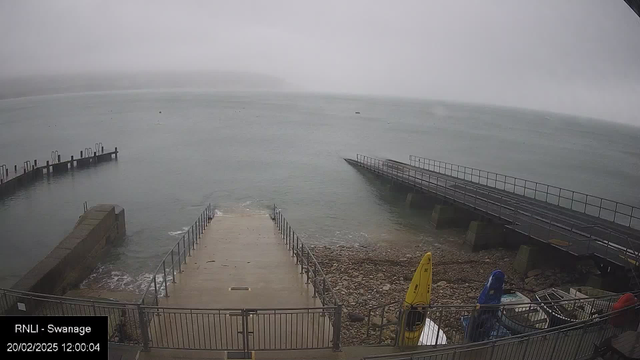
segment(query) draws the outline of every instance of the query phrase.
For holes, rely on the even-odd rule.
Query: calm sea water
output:
[[[260,93],[230,93],[191,91],[138,91],[38,97],[0,101],[0,164],[20,164],[27,159],[45,162],[53,149],[66,158],[101,141],[107,149],[119,146],[120,159],[89,169],[47,178],[0,201],[0,286],[9,286],[45,255],[73,228],[84,204],[117,203],[126,209],[128,237],[101,265],[90,285],[97,287],[139,289],[164,254],[210,201],[223,213],[239,211],[267,211],[274,202],[283,208],[292,225],[310,243],[336,244],[441,241],[444,233],[436,233],[426,224],[427,213],[405,209],[401,195],[387,194],[379,184],[358,172],[342,159],[359,153],[408,161],[408,154],[419,155],[547,182],[639,206],[640,128],[524,110],[420,100],[310,94]]]

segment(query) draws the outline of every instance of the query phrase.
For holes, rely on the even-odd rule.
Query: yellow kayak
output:
[[[402,329],[405,336],[400,340],[405,342],[401,345],[408,346],[417,345],[426,321],[426,313],[425,308],[429,305],[430,301],[432,282],[432,262],[431,253],[427,252],[423,257],[415,272],[405,298],[403,305],[403,310]]]

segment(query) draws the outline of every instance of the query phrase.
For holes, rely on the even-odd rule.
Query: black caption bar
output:
[[[85,359],[108,360],[108,316],[0,316],[0,334],[1,344],[0,359],[50,359],[54,358],[73,359]]]

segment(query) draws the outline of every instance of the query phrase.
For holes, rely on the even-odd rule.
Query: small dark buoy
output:
[[[358,111],[356,111],[355,114],[360,114],[360,112]]]
[[[163,112],[159,111],[160,114]]]

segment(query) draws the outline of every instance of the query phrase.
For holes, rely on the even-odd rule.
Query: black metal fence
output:
[[[370,308],[368,312],[365,342],[369,344],[382,344],[402,347],[413,344],[407,343],[406,332],[411,329],[401,321],[418,313],[421,322],[425,323],[425,329],[419,341],[420,345],[430,345],[436,347],[444,345],[455,345],[501,338],[565,325],[593,318],[608,313],[613,309],[613,304],[624,294],[613,294],[597,297],[538,302],[519,303],[515,304],[505,303],[497,305],[435,305],[415,307],[408,310],[402,308],[402,302],[393,302]]]
[[[586,320],[561,326],[509,337],[459,345],[438,347],[430,347],[422,350],[386,355],[368,356],[363,359],[372,360],[451,360],[474,359],[501,359],[508,360],[512,359],[535,360],[543,359],[548,360],[573,360],[590,358],[598,346],[608,339],[625,331],[636,331],[638,327],[638,313],[640,305],[635,305]]]
[[[559,206],[637,229],[640,229],[640,208],[616,201],[539,182],[464,166],[417,156],[409,155],[409,165],[483,185]]]
[[[215,217],[215,211],[211,204],[208,204],[194,223],[188,229],[164,257],[155,270],[152,277],[143,294],[140,301],[141,305],[146,305],[159,306],[159,297],[163,296],[168,297],[169,293],[167,286],[169,282],[176,283],[176,273],[182,273],[182,265],[187,263],[187,258],[191,256],[192,251],[196,251],[196,246],[209,223]]]
[[[337,298],[333,290],[324,273],[312,252],[300,239],[298,235],[292,228],[282,213],[282,211],[274,204],[272,216],[284,242],[288,249],[296,259],[296,264],[300,265],[300,274],[306,275],[306,283],[313,285],[313,298],[318,297],[324,306],[339,306]]]
[[[189,349],[198,350],[231,350],[247,352],[255,350],[339,349],[341,306],[328,306],[316,308],[207,309],[146,306],[136,303],[90,300],[24,292],[7,289],[0,289],[0,315],[17,315],[108,316],[108,342],[142,346],[146,350],[153,348]]]
[[[238,309],[199,309],[156,307],[143,307],[144,314],[149,320],[149,346],[155,348],[238,351],[247,352],[258,350],[339,349],[339,335],[340,328],[336,321],[339,317],[340,308],[335,306],[318,308]]]
[[[640,260],[638,252],[633,249],[640,249],[640,242],[629,237],[607,229],[602,229],[597,237],[591,234],[566,226],[559,222],[558,216],[550,212],[537,212],[521,210],[515,207],[520,205],[507,195],[488,191],[471,183],[427,172],[395,162],[378,159],[358,154],[356,159],[359,165],[371,171],[393,179],[410,187],[417,188],[421,191],[429,192],[473,211],[480,211],[485,214],[507,222],[509,227],[518,232],[548,243],[577,255],[595,254],[616,263],[630,266]]]

